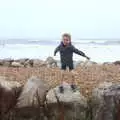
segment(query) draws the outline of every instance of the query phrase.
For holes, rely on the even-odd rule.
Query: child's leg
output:
[[[62,84],[64,80],[63,81],[64,75],[64,71],[65,71],[67,66],[66,65],[66,64],[61,63],[61,78],[60,85],[62,85]]]
[[[64,70],[61,70],[61,75],[60,86],[59,87],[60,93],[63,93],[64,91],[63,85],[64,79]]]
[[[60,85],[62,85],[64,81],[64,71],[66,70],[61,70],[61,76]]]
[[[66,65],[66,64],[61,63],[61,76],[60,85],[59,90],[60,88],[60,93],[63,93],[64,91],[63,85],[64,79],[64,71],[65,71],[67,66]]]
[[[72,71],[72,75],[71,86],[72,89],[75,93],[77,87],[75,81],[76,83],[75,78],[75,77]]]
[[[66,66],[67,68],[66,64],[61,63],[61,70],[66,70]]]
[[[74,68],[73,63],[69,65],[69,70],[71,73],[72,77],[71,84],[75,84],[75,82],[73,70]]]

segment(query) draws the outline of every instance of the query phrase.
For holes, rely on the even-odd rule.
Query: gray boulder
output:
[[[104,62],[103,65],[112,65],[114,63],[110,62]]]
[[[34,65],[33,61],[35,60],[32,59],[30,59],[26,61],[25,60],[24,67],[30,68],[28,67],[33,67],[33,63]]]
[[[93,61],[77,61],[75,65],[77,67],[82,66],[80,67],[84,67],[85,65],[85,67],[95,65],[97,65],[97,63]]]
[[[8,79],[4,77],[0,77],[0,120],[5,119],[3,120],[8,120],[9,116],[10,118],[9,114],[13,109],[15,106],[17,102],[17,98],[19,97],[22,87],[21,84],[20,84],[17,82],[9,80]]]
[[[45,62],[46,62],[48,68],[49,67],[57,67],[57,61],[51,57],[48,57]]]
[[[16,68],[23,67],[25,66],[18,62],[12,62],[10,66],[13,67],[18,67]]]
[[[20,59],[15,60],[13,61],[18,62],[23,65],[26,64],[24,63],[30,59],[26,58],[22,58]]]
[[[16,111],[15,116],[17,120],[19,120],[27,118],[27,119],[28,120],[28,118],[31,119],[35,120],[36,119],[42,116],[40,115],[40,114],[44,115],[44,104],[46,97],[46,93],[49,88],[45,81],[41,80],[36,77],[35,78],[34,76],[29,79],[28,80],[24,87],[23,88],[23,89],[18,100],[16,107]],[[43,115],[42,118],[44,120],[44,116]]]
[[[3,59],[3,66],[8,67],[10,67],[11,64],[14,60],[10,58],[5,58],[7,59]]]
[[[69,84],[65,84],[63,85],[64,89],[64,93],[60,93],[59,90],[59,86],[58,86],[55,88],[51,89],[48,93],[46,97],[47,98],[47,102],[50,116],[50,120],[57,120],[61,118],[61,119],[68,120],[85,120],[87,116],[86,117],[87,101],[81,94],[78,90],[75,92],[72,91],[70,86]]]
[[[34,59],[33,62],[33,67],[46,67],[48,65],[43,61],[38,59]]]
[[[0,66],[3,66],[4,62],[4,60],[2,59],[0,59]]]
[[[119,113],[120,115],[120,85],[113,85],[110,83],[106,82],[101,85],[99,86],[101,87],[96,88],[93,90],[92,101],[92,110],[93,120],[119,120],[120,118]]]
[[[115,65],[120,65],[120,61],[116,61],[112,63]]]

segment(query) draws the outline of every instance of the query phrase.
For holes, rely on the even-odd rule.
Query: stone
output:
[[[0,79],[0,119],[2,119],[8,116],[6,115],[11,112],[10,111],[15,107],[15,106],[17,102],[17,98],[19,97],[22,87],[21,84],[20,84],[17,82],[9,80],[4,77],[1,76]],[[8,119],[7,117],[6,119]]]
[[[101,83],[100,87],[96,88],[93,90],[92,99],[92,112],[93,120],[119,120],[120,118],[120,101],[119,103],[120,99],[120,85],[118,84],[114,85],[111,83],[106,82],[102,84]]]
[[[47,67],[51,68],[52,67],[57,67],[57,61],[51,57],[48,57],[45,62],[47,65]]]
[[[43,61],[38,59],[34,59],[33,62],[33,67],[47,67],[47,64]]]
[[[27,82],[24,86],[22,91],[18,99],[17,106],[16,104],[15,111],[16,111],[15,114],[15,118],[18,120],[24,119],[27,118],[35,120],[38,116],[38,118],[41,117],[41,116],[44,117],[45,116],[42,116],[44,113],[44,104],[46,97],[46,92],[48,91],[49,87],[46,83],[46,82],[34,76],[32,76]],[[45,120],[43,118],[41,119]],[[39,114],[43,114],[41,115]]]
[[[61,118],[61,119],[68,120],[74,120],[72,119],[79,120],[85,120],[87,116],[86,117],[87,105],[87,101],[85,97],[81,95],[82,94],[78,91],[80,90],[76,90],[76,92],[73,92],[70,86],[71,85],[64,83],[66,84],[63,84],[64,89],[64,93],[60,93],[59,88],[59,86],[58,86],[55,88],[51,89],[48,93],[46,97],[47,99],[48,108],[50,112],[49,111],[50,120],[57,120]]]
[[[18,62],[12,62],[10,66],[13,67],[19,67],[17,68],[21,67],[23,67],[25,66]]]

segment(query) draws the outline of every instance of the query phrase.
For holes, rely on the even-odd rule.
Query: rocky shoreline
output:
[[[55,88],[50,88],[46,82],[34,76],[27,80],[27,81],[25,85],[23,86],[16,82],[7,80],[3,77],[0,77],[0,120],[9,120],[7,119],[14,120],[119,120],[120,118],[120,112],[119,114],[120,108],[120,84],[113,85],[113,84],[109,82],[105,82],[100,84],[95,88],[92,91],[92,96],[89,98],[84,97],[81,92],[77,89],[74,93],[71,89],[69,84],[65,83],[63,85],[65,90],[64,93],[60,93],[59,90],[59,86],[53,87]]]
[[[42,61],[38,59],[31,60],[31,59],[8,60],[5,59],[0,61],[0,116],[0,120],[59,120],[120,120],[120,90],[120,70],[119,61],[111,63],[106,63],[100,64],[90,61],[86,62],[78,61],[75,64],[75,69],[73,73],[66,71],[63,72],[59,69],[60,65],[59,61],[55,61],[53,58],[49,57],[46,61]],[[74,92],[71,90],[69,81],[73,78],[73,75],[76,82],[78,89]],[[65,82],[63,85],[65,90],[62,95],[59,91],[59,83],[63,76],[64,73],[64,78]]]
[[[15,59],[16,60],[12,59],[8,59],[10,58],[4,59],[0,59],[0,66],[7,67],[28,67],[26,68],[35,67],[60,67],[60,61],[58,61],[51,57],[48,57],[45,61],[38,59],[31,59],[27,58]],[[102,64],[97,63],[93,61],[74,61],[74,65],[75,67],[80,66],[84,66],[99,65],[108,65],[112,64],[116,65],[120,65],[120,61],[110,62],[105,62]]]

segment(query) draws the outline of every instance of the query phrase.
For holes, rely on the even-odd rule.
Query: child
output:
[[[54,53],[54,57],[59,50],[60,54],[61,64],[61,69],[64,70],[66,70],[67,66],[68,67],[70,71],[74,69],[73,62],[73,53],[75,53],[84,57],[89,60],[90,58],[85,55],[85,53],[84,53],[73,46],[71,42],[71,35],[66,33],[62,35],[62,41],[59,46],[55,49]],[[72,90],[76,89],[75,88],[75,86],[73,82],[71,85]],[[62,86],[60,88],[61,93],[62,92],[64,91],[64,90]]]

